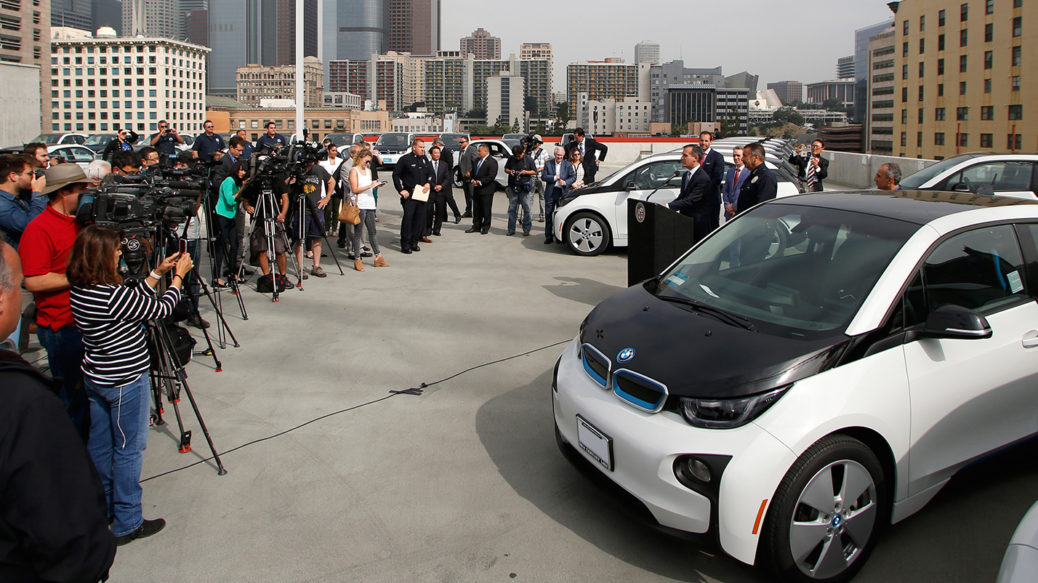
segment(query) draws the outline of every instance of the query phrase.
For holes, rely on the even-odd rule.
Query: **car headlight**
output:
[[[724,429],[740,427],[750,422],[759,416],[778,400],[792,385],[752,396],[734,399],[700,398],[681,398],[682,413],[688,423],[698,427]]]

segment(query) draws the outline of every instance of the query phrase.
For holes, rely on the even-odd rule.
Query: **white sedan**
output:
[[[555,213],[553,227],[555,240],[564,244],[574,253],[587,256],[598,255],[611,245],[624,248],[628,245],[627,200],[646,200],[660,204],[670,202],[676,198],[680,190],[681,154],[680,150],[650,156],[637,161],[584,188],[570,191],[560,202]],[[778,180],[778,197],[800,194],[799,182],[775,165],[774,161],[768,160],[764,164],[775,173]],[[726,169],[734,167],[730,151],[724,152]]]

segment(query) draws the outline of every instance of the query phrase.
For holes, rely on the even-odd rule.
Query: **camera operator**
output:
[[[539,179],[544,169],[546,162],[553,157],[542,147],[543,143],[541,136],[535,133],[530,139],[528,149],[528,155],[533,159],[537,173],[533,181],[535,193],[537,196],[539,212],[538,221],[542,223],[545,219],[545,183]]]
[[[172,166],[177,154],[176,148],[177,144],[184,144],[184,138],[178,134],[176,129],[171,127],[165,119],[158,122],[158,132],[150,136],[149,141],[150,146],[155,148],[163,160],[163,166]]]
[[[259,189],[255,184],[241,195],[244,199],[244,209],[252,216],[252,220],[255,227],[252,233],[250,245],[252,255],[256,256],[263,276],[271,276],[267,234],[264,230],[264,222],[268,209],[258,203]],[[274,225],[275,231],[273,235],[274,251],[279,273],[283,276],[287,274],[285,224],[285,218],[289,205],[289,189],[287,183],[287,176],[274,179],[273,189],[274,193],[273,203]],[[277,282],[272,279],[272,283],[276,286]]]
[[[159,170],[160,159],[159,152],[154,148],[150,146],[146,146],[138,152],[140,159],[142,173],[151,170]]]
[[[132,151],[132,144],[136,142],[139,138],[138,134],[127,128],[118,130],[116,138],[110,141],[104,150],[101,157],[106,161],[112,162],[114,154],[118,152]]]
[[[140,156],[135,152],[131,150],[127,151],[121,151],[114,154],[111,161],[112,167],[112,175],[120,177],[125,177],[134,174],[138,174],[141,169],[141,163]]]
[[[537,172],[533,159],[525,153],[525,149],[521,144],[512,147],[513,156],[508,159],[505,165],[505,171],[508,175],[508,196],[509,200],[507,232],[508,236],[514,235],[515,231],[517,215],[517,206],[521,204],[523,210],[522,227],[524,236],[529,236],[532,228],[531,212],[530,205],[532,198],[533,185]]]
[[[32,160],[28,155],[0,155],[0,240],[4,240],[17,250],[20,238],[29,222],[44,211],[48,199],[40,192],[46,178],[34,178]]]
[[[108,527],[103,490],[85,449],[58,400],[50,392],[48,379],[20,357],[16,352],[0,349],[0,385],[4,403],[0,410],[0,449],[3,453],[0,476],[4,496],[0,500],[0,577],[5,581],[97,581],[105,579],[115,556],[115,541]],[[21,272],[18,253],[0,240],[0,337],[5,337],[15,329],[21,317]]]
[[[324,168],[317,164],[315,160],[310,160],[305,163],[305,174],[301,183],[293,182],[295,188],[301,189],[301,195],[306,197],[306,200],[299,200],[293,197],[288,225],[298,263],[302,270],[302,253],[304,243],[309,243],[313,266],[310,272],[314,276],[324,278],[326,274],[320,264],[323,237],[325,232],[324,210],[330,201],[329,194],[334,191],[335,181]],[[300,191],[296,190],[294,195],[299,197]],[[303,217],[298,216],[302,211]]]
[[[90,401],[91,421],[87,447],[102,482],[113,521],[112,530],[118,546],[155,534],[166,525],[163,519],[145,520],[142,515],[140,476],[148,435],[150,402],[149,356],[143,323],[170,316],[180,298],[183,278],[194,267],[189,254],[175,254],[165,259],[140,283],[125,285],[118,273],[121,251],[121,232],[94,224],[86,228],[77,236],[70,255],[67,273],[71,286],[71,306],[75,321],[82,333],[86,349],[82,364],[84,383]],[[170,269],[176,270],[162,298],[156,296],[155,287]]]

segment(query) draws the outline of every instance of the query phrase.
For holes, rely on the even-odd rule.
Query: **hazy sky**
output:
[[[766,89],[766,83],[794,79],[807,83],[835,78],[837,58],[854,54],[854,31],[890,18],[892,14],[883,0],[817,0],[809,2],[789,2],[774,0],[709,1],[697,0],[611,0],[556,2],[540,0],[442,0],[442,49],[458,50],[458,40],[480,27],[502,39],[502,59],[518,51],[521,42],[551,42],[554,50],[555,91],[564,90],[565,68],[569,62],[619,57],[633,63],[635,44],[643,40],[659,42],[662,62],[683,58],[686,67],[722,67],[725,76],[746,70],[760,76],[758,89]]]

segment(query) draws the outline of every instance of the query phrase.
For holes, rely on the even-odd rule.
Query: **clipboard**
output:
[[[429,198],[429,189],[423,185],[419,185],[414,188],[412,194],[412,199],[418,201],[423,202],[427,202]]]

